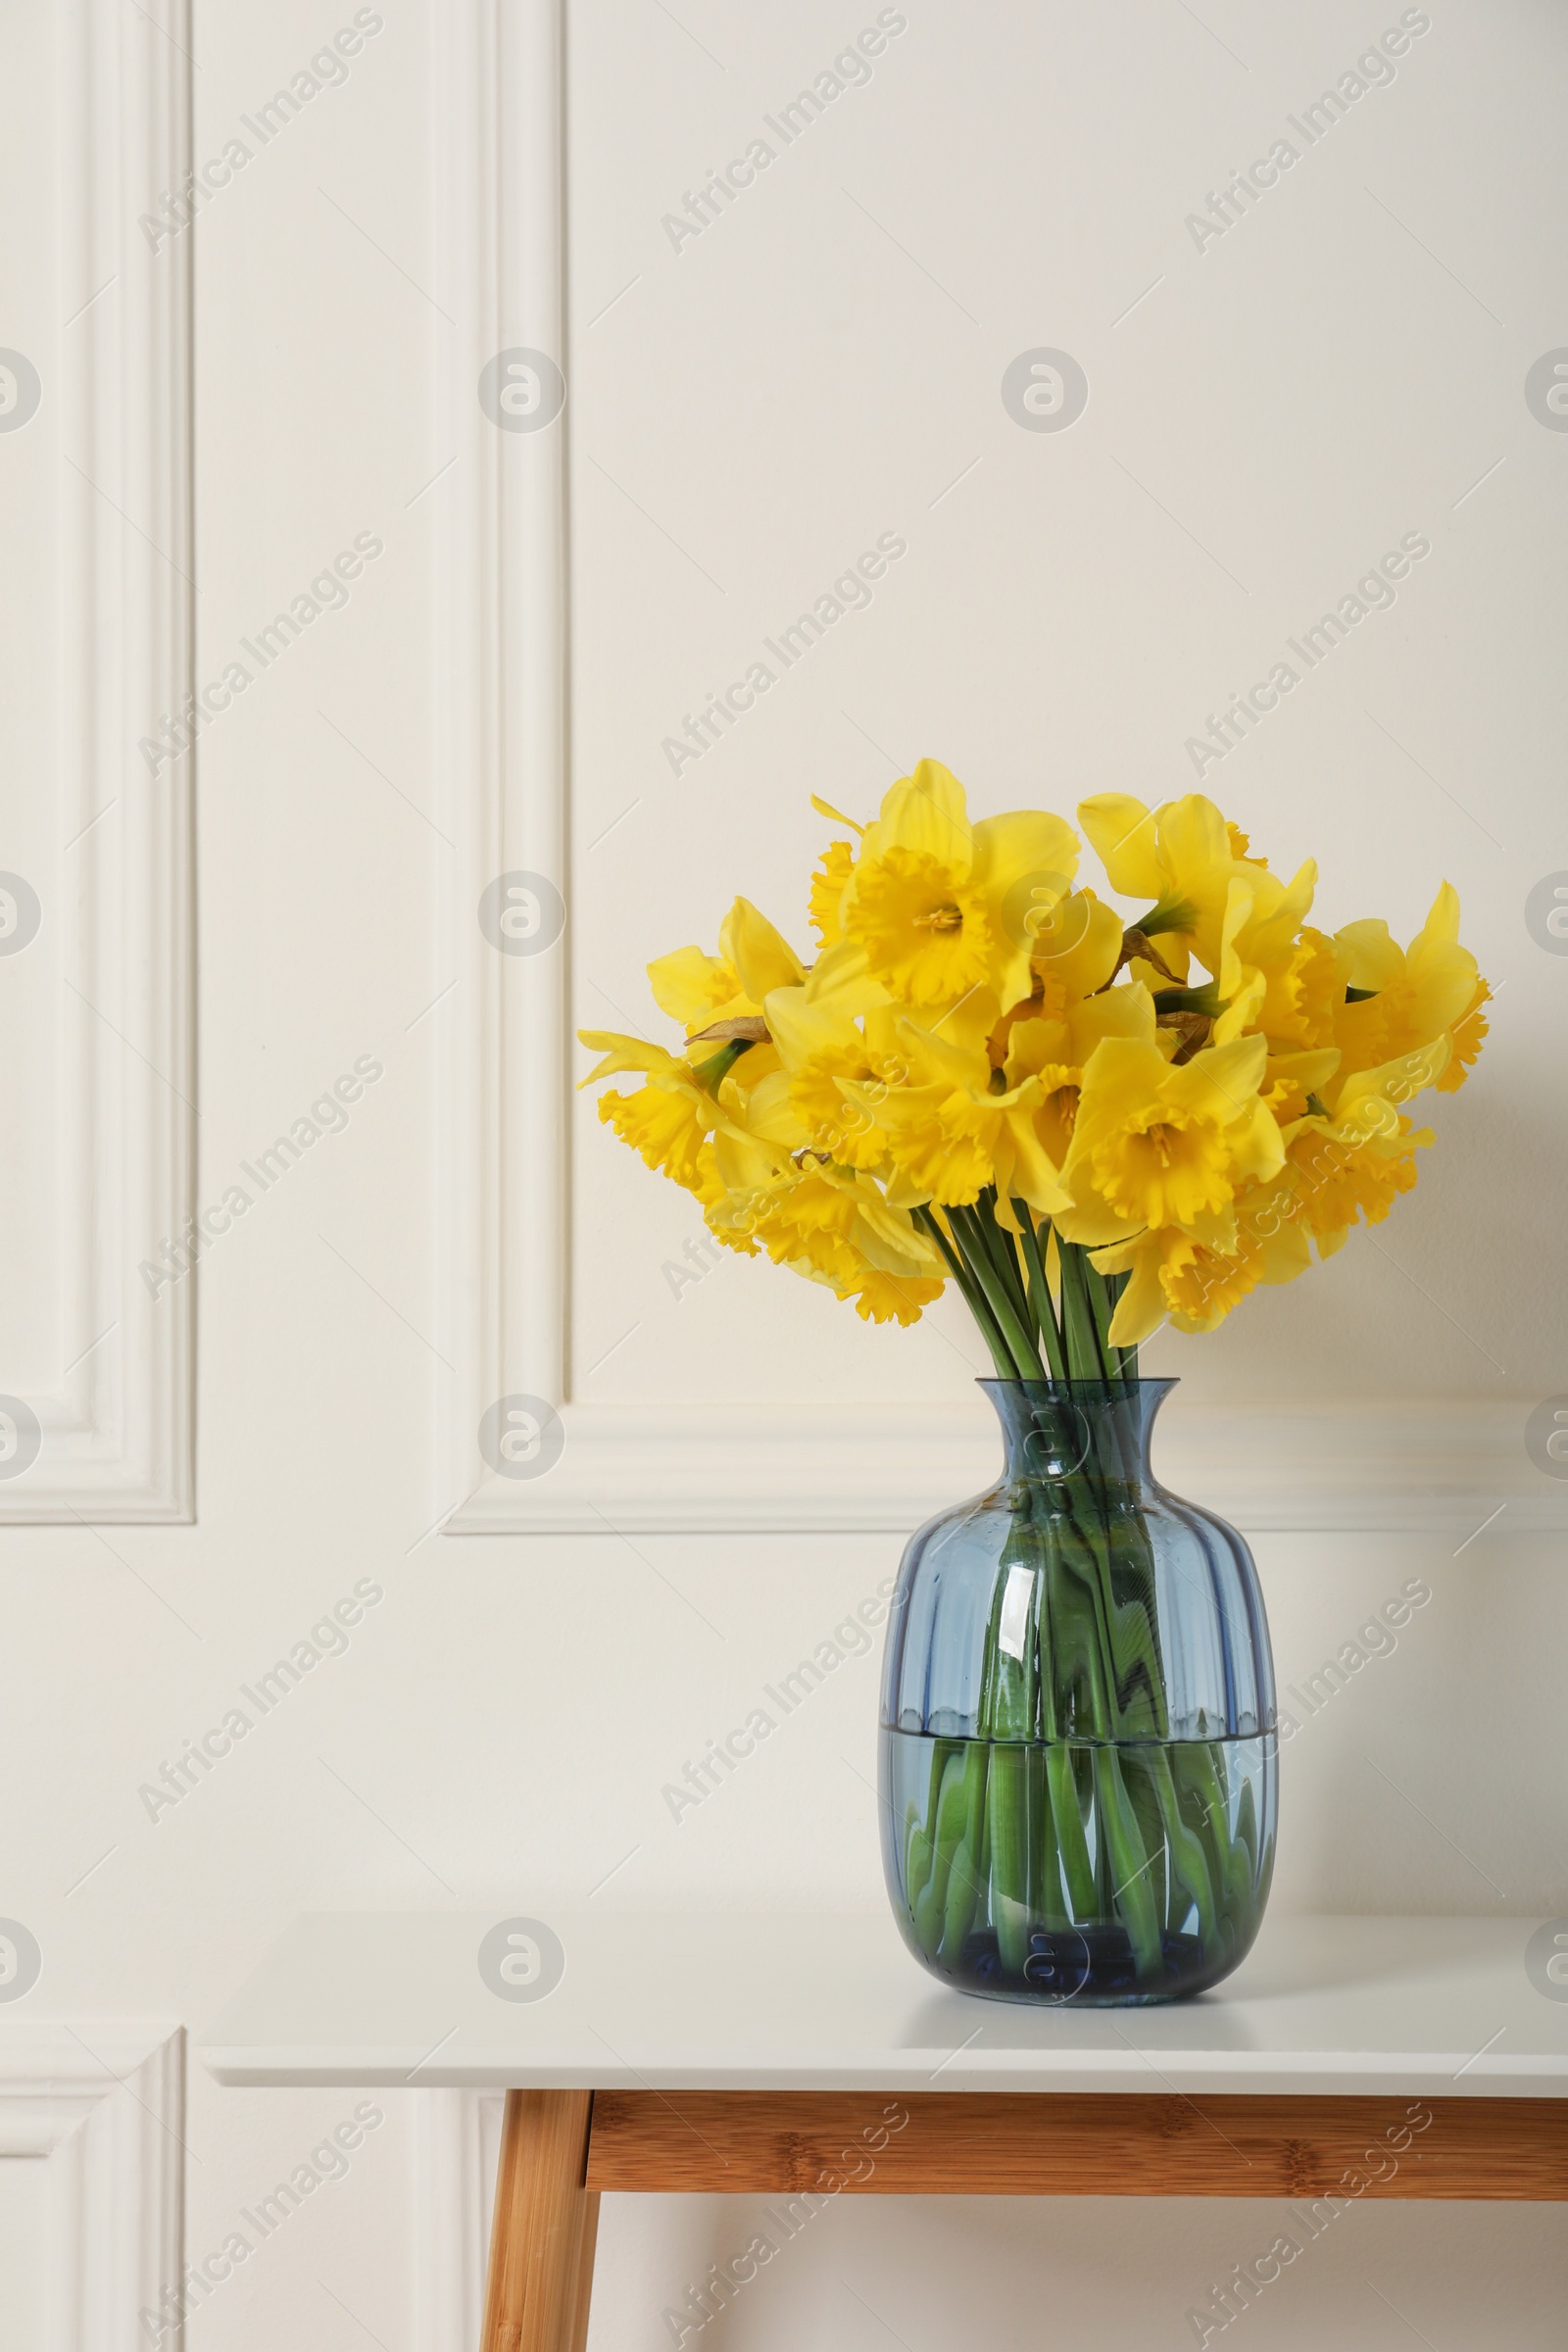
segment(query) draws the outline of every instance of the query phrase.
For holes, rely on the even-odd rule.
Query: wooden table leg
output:
[[[480,2352],[582,2352],[586,2338],[599,2197],[585,2186],[592,2096],[589,2091],[511,2090],[507,2092]]]

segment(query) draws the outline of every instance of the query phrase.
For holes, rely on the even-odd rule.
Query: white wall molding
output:
[[[176,2029],[85,2021],[76,2026],[18,2024],[0,2027],[0,2157],[42,2161],[48,2169],[47,2229],[35,2252],[40,2301],[50,2317],[40,2352],[144,2352],[148,2337],[139,2320],[180,2277],[181,2235],[183,2036]]]
[[[99,294],[70,326],[46,399],[58,401],[60,592],[58,904],[38,948],[57,956],[62,1070],[56,1138],[61,1212],[61,1381],[49,1394],[22,1396],[40,1423],[41,1446],[31,1468],[0,1484],[0,1522],[183,1520],[191,1517],[191,1281],[170,1284],[155,1299],[137,1267],[181,1231],[192,1204],[193,1101],[190,760],[183,757],[150,776],[136,745],[181,706],[192,682],[188,234],[153,250],[137,221],[161,190],[178,189],[189,162],[188,8],[178,3],[163,27],[104,0],[74,0],[58,16],[60,285]]]
[[[504,2092],[431,2088],[416,2095],[415,2167],[416,2232],[414,2251],[414,2342],[416,2352],[470,2352],[479,2341],[497,2163],[505,2096]]]
[[[932,1513],[989,1486],[1000,1468],[1000,1441],[989,1406],[969,1405],[563,1407],[565,1445],[554,1468],[532,1480],[490,1479],[473,1493],[458,1523],[463,1533],[910,1532]],[[1568,1525],[1568,1488],[1535,1471],[1522,1444],[1528,1405],[1407,1400],[1355,1406],[1168,1405],[1158,1426],[1152,1456],[1170,1490],[1216,1511],[1246,1532],[1430,1533],[1466,1538],[1491,1518],[1494,1533],[1562,1532]]]
[[[566,1019],[565,941],[534,956],[500,955],[479,931],[479,897],[502,872],[539,873],[565,896],[565,433],[568,409],[540,431],[503,432],[483,414],[476,389],[481,368],[502,350],[522,345],[564,364],[561,0],[533,0],[504,11],[495,0],[469,0],[441,24],[435,52],[444,306],[466,324],[466,357],[445,388],[444,444],[458,453],[445,505],[438,595],[443,799],[458,851],[447,949],[458,982],[441,1010],[447,1092],[444,1226],[449,1250],[444,1306],[452,1379],[445,1500],[466,1494],[484,1478],[476,1432],[486,1406],[513,1390],[556,1403],[564,1393]]]
[[[440,668],[446,811],[459,851],[447,947],[459,982],[445,1002],[446,1351],[453,1363],[443,1502],[446,1534],[909,1530],[932,1511],[990,1482],[999,1454],[985,1405],[598,1406],[566,1399],[569,1000],[565,941],[540,955],[501,956],[482,937],[475,912],[482,890],[504,871],[540,873],[566,893],[568,782],[565,750],[566,412],[540,432],[500,432],[480,412],[477,371],[504,347],[524,344],[564,360],[561,0],[537,0],[503,15],[495,0],[468,0],[438,42],[444,304],[470,327],[467,360],[449,385],[445,446],[458,451],[443,526]],[[1523,1448],[1528,1404],[1462,1399],[1166,1409],[1156,1456],[1170,1484],[1252,1531],[1468,1532],[1498,1509],[1507,1531],[1568,1528],[1568,1488],[1538,1474]],[[501,1477],[480,1457],[480,1417],[503,1396],[521,1396],[560,1409],[565,1443],[555,1465],[538,1477]]]

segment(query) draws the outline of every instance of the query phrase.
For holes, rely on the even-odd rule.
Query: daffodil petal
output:
[[[720,946],[737,972],[748,996],[760,1006],[771,989],[799,984],[806,977],[803,964],[779,932],[747,899],[737,898],[720,930]]]
[[[1113,890],[1132,898],[1158,901],[1164,893],[1165,878],[1159,862],[1155,822],[1147,807],[1131,796],[1109,793],[1091,797],[1078,805],[1077,819],[1100,858]]]
[[[960,882],[968,878],[973,860],[972,838],[963,787],[942,762],[923,759],[908,777],[901,778],[884,796],[878,820],[865,834],[861,856],[875,858],[895,847],[938,862]]]

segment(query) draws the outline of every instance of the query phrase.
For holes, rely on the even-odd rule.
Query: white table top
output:
[[[240,2085],[516,2086],[620,2088],[1274,2093],[1568,2096],[1568,2003],[1540,1991],[1525,1968],[1533,1921],[1484,1918],[1268,1917],[1254,1951],[1226,1984],[1200,1999],[1140,2009],[1054,2010],[981,1999],[945,1989],[909,1957],[888,1913],[556,1914],[548,1918],[564,1953],[564,1973],[542,1998],[501,1997],[480,1975],[479,1946],[503,1914],[314,1915],[299,1919],[203,2038],[201,2056],[220,2082]]]

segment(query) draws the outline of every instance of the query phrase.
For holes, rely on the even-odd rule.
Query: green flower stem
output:
[[[976,1230],[966,1223],[972,1212],[954,1207],[947,1212],[954,1230],[963,1241],[965,1255],[1015,1365],[1012,1376],[1026,1380],[1044,1378],[1044,1370],[1024,1324],[1007,1296],[1005,1286]]]
[[[1096,1334],[1097,1345],[1108,1378],[1120,1378],[1120,1349],[1111,1348],[1108,1333],[1112,1310],[1107,1278],[1100,1273],[1091,1263],[1086,1250],[1080,1253],[1080,1269]]]
[[[1053,1823],[1064,1889],[1072,1918],[1085,1923],[1097,1916],[1098,1896],[1078,1796],[1071,1748],[1059,1742],[1046,1748],[1046,1774],[1051,1796]]]
[[[914,1223],[937,1244],[991,1352],[1000,1378],[1008,1379],[1017,1377],[1017,1369],[984,1295],[956,1240],[951,1240],[932,1210],[924,1207],[912,1211]]]
[[[1077,1245],[1063,1242],[1058,1237],[1062,1277],[1062,1318],[1068,1355],[1075,1377],[1104,1380],[1109,1377],[1101,1347],[1086,1283],[1083,1253]]]
[[[1151,1858],[1148,1881],[1160,1932],[1171,1927],[1172,1877],[1160,1808],[1150,1766],[1150,1750],[1143,1745],[1122,1749],[1123,1776],[1146,1851]]]
[[[725,1042],[711,1057],[694,1067],[693,1075],[699,1085],[715,1098],[723,1080],[738,1059],[750,1049],[750,1040]]]
[[[1083,1648],[1087,1652],[1094,1786],[1102,1834],[1100,1850],[1110,1881],[1104,1891],[1107,1911],[1113,1907],[1127,1928],[1139,1975],[1157,1973],[1162,1959],[1154,1888],[1149,1884],[1152,1861],[1136,1812],[1126,1789],[1114,1741],[1122,1726],[1112,1632],[1114,1602],[1110,1589],[1107,1558],[1069,1508],[1056,1523],[1057,1540],[1092,1610],[1092,1629]],[[1085,1509],[1084,1518],[1093,1530],[1093,1514]]]
[[[1070,1924],[1063,1896],[1061,1867],[1048,1777],[1047,1749],[1036,1740],[1025,1746],[1026,1797],[1030,1826],[1027,1901],[1031,1920],[1038,1920],[1048,1932],[1059,1932]]]
[[[1029,1292],[1053,1379],[1064,1381],[1067,1376],[1065,1354],[1060,1328],[1051,1295],[1038,1236],[1026,1202],[1014,1197],[1012,1206],[1021,1226],[1024,1261],[1027,1269]]]
[[[963,1820],[961,1841],[950,1872],[939,1956],[958,1958],[987,1889],[988,1866],[986,1808],[988,1778],[993,1752],[988,1742],[978,1739],[965,1742],[962,1783]]]
[[[980,1194],[975,1204],[974,1213],[998,1270],[1002,1275],[1038,1355],[1038,1332],[1025,1275],[1013,1237],[1000,1222],[996,1214],[997,1195],[994,1188],[986,1187]]]
[[[958,1752],[958,1742],[949,1740],[938,1740],[933,1744],[926,1805],[923,1817],[915,1815],[912,1805],[906,1826],[906,1890],[911,1912],[915,1910],[931,1879],[935,1865],[935,1842],[943,1779],[949,1758]]]
[[[1129,1933],[1139,1976],[1158,1974],[1162,1955],[1154,1893],[1149,1882],[1152,1863],[1123,1776],[1121,1752],[1112,1744],[1092,1749],[1100,1818],[1105,1832],[1104,1844],[1112,1876],[1111,1898]]]
[[[1092,1624],[1086,1643],[1092,1738],[1109,1743],[1133,1730],[1163,1730],[1163,1690],[1157,1645],[1147,1608],[1136,1601],[1118,1605],[1112,1590],[1109,1531],[1085,1478],[1068,1486],[1068,1508],[1057,1522],[1058,1539],[1092,1610]],[[1105,1892],[1127,1929],[1141,1976],[1160,1967],[1159,1916],[1164,1888],[1154,1875],[1157,1844],[1146,1844],[1142,1823],[1124,1785],[1114,1745],[1095,1745],[1096,1796],[1103,1829],[1102,1851],[1111,1879]],[[1139,1667],[1147,1678],[1150,1695],[1147,1726],[1130,1717],[1124,1699]],[[1152,1602],[1152,1574],[1147,1584]]]
[[[1003,1966],[1011,1976],[1021,1976],[1028,1954],[1031,1914],[1029,1815],[1026,1747],[1021,1741],[1009,1740],[991,1745],[988,1801],[991,1843],[991,1912]]]
[[[1074,1531],[1092,1555],[1113,1713],[1104,1733],[1110,1738],[1163,1737],[1168,1729],[1162,1668],[1154,1623],[1154,1581],[1147,1528],[1135,1521],[1136,1542],[1129,1547],[1125,1529],[1120,1549],[1111,1529],[1117,1510],[1105,1479],[1096,1477],[1075,1510]],[[1123,1584],[1135,1588],[1127,1598],[1116,1598],[1118,1560]],[[1133,1695],[1141,1687],[1147,1703],[1141,1711]]]
[[[1184,1779],[1197,1803],[1217,1863],[1215,1882],[1223,1913],[1236,1920],[1244,1917],[1251,1899],[1250,1857],[1243,1838],[1231,1837],[1229,1823],[1229,1792],[1223,1777],[1223,1750],[1218,1742],[1197,1743],[1184,1759]]]
[[[1008,1238],[997,1224],[994,1215],[995,1191],[987,1187],[965,1213],[978,1240],[980,1250],[1001,1282],[1020,1325],[1028,1339],[1031,1359],[1038,1365],[1039,1352],[1034,1334],[1034,1320],[1016,1258],[1009,1250]]]
[[[1017,1655],[1001,1645],[1001,1611],[996,1609],[997,1640],[989,1651],[983,1683],[983,1708],[977,1731],[991,1745],[987,1798],[991,1860],[991,1913],[1004,1964],[1013,1975],[1021,1975],[1027,1955],[1030,1921],[1030,1823],[1025,1742],[1032,1737],[1036,1715],[1038,1656],[1025,1624]],[[999,1562],[998,1594],[1004,1593],[1018,1571],[1031,1580],[1031,1609],[1042,1572],[1039,1542],[1025,1512],[1014,1512],[1013,1531]]]
[[[1152,1748],[1149,1767],[1158,1800],[1173,1874],[1183,1885],[1199,1908],[1201,1932],[1207,1938],[1219,1919],[1217,1893],[1211,1863],[1211,1848],[1184,1818],[1168,1755],[1162,1747]]]
[[[929,1957],[935,1958],[942,1940],[949,1881],[963,1838],[965,1804],[963,1748],[971,1743],[956,1743],[944,1762],[940,1788],[932,1816],[931,1855],[932,1867],[912,1911],[916,1938]]]
[[[999,1579],[992,1598],[984,1649],[975,1738],[955,1743],[956,1752],[945,1768],[933,1850],[934,1867],[915,1914],[916,1935],[931,1957],[957,1960],[977,1914],[987,1907],[990,1840],[986,1804],[991,1750],[984,1732],[991,1713],[998,1672],[1000,1619],[1004,1579]]]
[[[1121,1375],[1126,1380],[1136,1381],[1140,1377],[1138,1348],[1136,1344],[1130,1347],[1120,1347],[1117,1350]],[[1099,1277],[1107,1283],[1112,1315],[1130,1280],[1130,1274]]]

